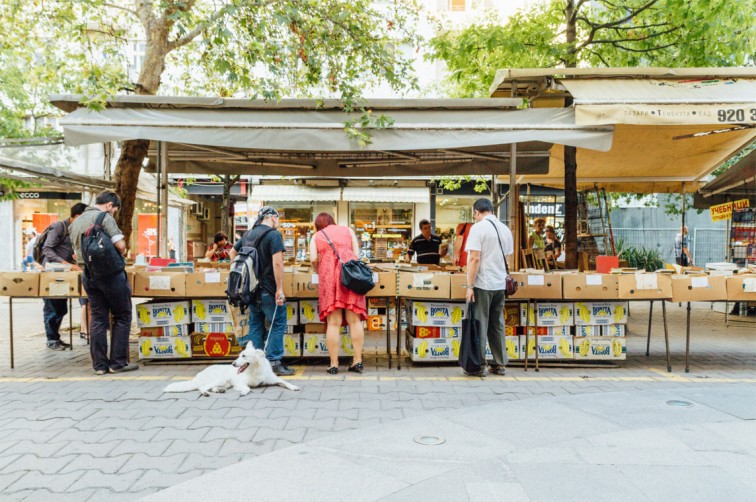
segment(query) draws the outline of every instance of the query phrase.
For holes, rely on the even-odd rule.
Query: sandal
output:
[[[82,339],[86,339],[88,338],[88,334],[83,332],[80,332],[80,338]]]
[[[330,367],[326,370],[328,374],[332,374],[333,375],[337,374],[339,370],[338,367]]]
[[[363,371],[364,367],[362,362],[360,362],[348,367],[347,371],[352,372],[356,372],[361,374]]]

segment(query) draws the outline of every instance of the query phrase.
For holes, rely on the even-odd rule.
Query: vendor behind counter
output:
[[[439,265],[441,257],[445,255],[447,250],[442,245],[442,239],[431,233],[431,223],[426,219],[422,219],[419,224],[421,234],[415,237],[410,244],[407,255],[408,261],[415,255],[417,256],[416,260],[418,264],[426,264]]]

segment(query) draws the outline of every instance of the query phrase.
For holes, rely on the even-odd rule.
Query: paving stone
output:
[[[0,494],[10,493],[7,489],[23,476],[26,474],[23,472],[6,473],[0,471]]]
[[[255,442],[262,441],[269,439],[285,439],[294,442],[302,442],[305,432],[305,428],[297,429],[277,430],[264,427],[259,429],[255,435],[254,440]]]
[[[110,442],[94,443],[90,443],[70,442],[56,452],[56,456],[63,456],[71,454],[88,454],[97,457],[105,457],[111,454],[122,441],[108,441]]]
[[[122,473],[110,474],[104,473],[95,469],[88,469],[90,470],[78,471],[74,473],[80,476],[70,488],[70,491],[82,490],[92,488],[105,488],[111,491],[118,492],[125,492],[131,489],[135,482],[140,479],[144,472],[143,470],[128,472],[130,473]],[[143,490],[146,487],[136,487]]]
[[[101,501],[114,502],[132,502],[160,491],[160,488],[151,488],[134,491],[114,492],[107,489],[99,489],[94,492],[87,502],[97,502]]]
[[[116,474],[133,455],[127,454],[117,456],[97,457],[86,454],[79,454],[71,461],[64,466],[59,472],[60,474],[95,469],[106,474]]]
[[[178,439],[182,440],[199,442],[211,429],[210,427],[199,428],[197,429],[182,429],[170,427],[165,427],[161,428],[144,430],[145,438],[151,438],[151,440],[161,441],[174,440]]]
[[[218,451],[223,443],[223,440],[219,439],[205,442],[196,442],[180,440],[173,440],[168,448],[163,453],[163,455],[172,455],[182,453],[197,453],[209,455],[217,455]]]
[[[184,473],[197,470],[210,470],[219,469],[229,465],[234,464],[244,458],[243,453],[247,453],[247,451],[231,452],[229,447],[229,453],[226,455],[211,456],[198,454],[187,454],[182,464],[177,468],[175,472],[180,473]],[[245,447],[249,447],[249,443],[238,443]],[[225,452],[222,446],[220,453]],[[263,452],[266,453],[271,450]]]
[[[187,454],[152,456],[140,453],[131,456],[119,470],[122,474],[138,470],[154,470],[163,473],[169,473],[177,471],[178,467],[184,462]]]
[[[36,471],[28,471],[14,483],[5,489],[11,493],[15,491],[44,488],[54,492],[75,491],[82,488],[77,488],[73,485],[84,475],[83,471],[74,472],[65,474],[46,474]]]
[[[234,429],[229,429],[218,427],[210,429],[202,439],[205,442],[219,439],[223,440],[230,439],[236,439],[240,441],[252,441],[259,428],[253,427]]]
[[[152,470],[149,470],[144,472],[141,478],[137,481],[137,485],[141,488],[145,489],[160,488],[166,488],[185,481],[198,478],[208,471],[202,470],[196,470],[180,473],[170,473],[168,474]]]
[[[290,417],[286,427],[288,429],[298,429],[296,428],[313,429],[328,431],[333,430],[334,422],[334,418],[329,417],[316,419],[304,419],[297,417]]]
[[[149,441],[145,441],[130,439],[118,442],[117,446],[110,452],[111,455],[116,456],[124,454],[131,454],[142,453],[155,456],[163,455],[166,450],[172,444],[173,440]]]
[[[30,453],[36,455],[41,458],[46,457],[50,457],[62,451],[67,445],[67,443],[38,443],[28,440],[24,440],[20,441],[14,441],[11,447],[3,451],[1,455],[6,456],[16,454],[25,454]]]
[[[54,474],[60,472],[68,464],[75,460],[78,456],[73,454],[61,457],[56,457],[52,458],[46,457],[40,457],[29,453],[18,458],[12,463],[3,468],[3,472],[33,471],[37,471],[43,474]]]
[[[267,454],[275,449],[277,439],[270,439],[258,441],[247,442],[239,441],[235,439],[227,439],[223,444],[218,452],[218,457],[223,458],[227,456],[236,456],[240,455],[246,458]]]

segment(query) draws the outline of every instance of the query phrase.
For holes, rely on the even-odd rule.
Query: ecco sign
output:
[[[37,192],[22,192],[18,194],[19,198],[26,199],[39,199],[41,195]]]

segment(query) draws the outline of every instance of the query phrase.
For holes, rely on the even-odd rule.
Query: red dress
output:
[[[339,309],[348,309],[360,316],[361,320],[367,320],[366,301],[365,296],[356,293],[344,287],[341,283],[341,264],[321,231],[314,235],[318,256],[319,304],[320,321],[324,322],[329,314]],[[324,229],[334,246],[338,251],[342,261],[346,262],[356,258],[353,251],[351,233],[348,227],[333,225],[329,225]]]

